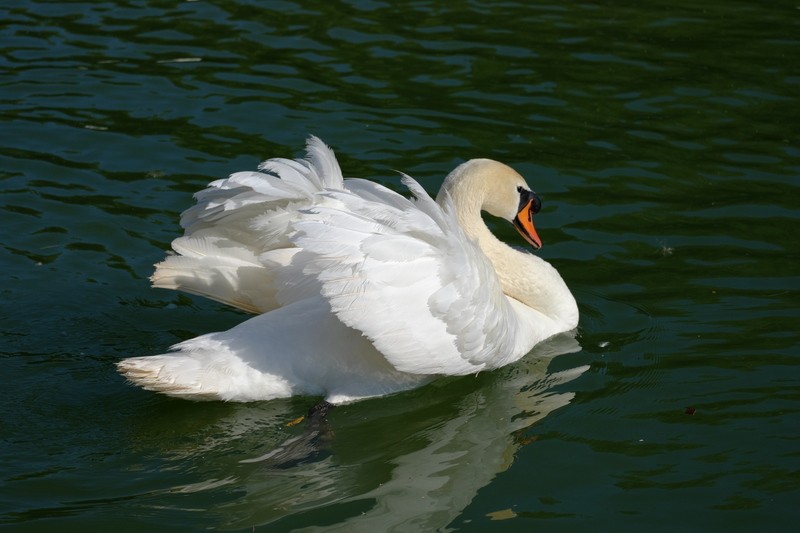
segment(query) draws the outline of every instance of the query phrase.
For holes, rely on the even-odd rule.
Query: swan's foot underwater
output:
[[[292,427],[301,423],[308,418],[309,423],[316,423],[320,420],[326,419],[327,415],[335,406],[335,404],[322,400],[309,409],[308,413],[291,421],[286,424],[287,427]]]
[[[274,449],[257,458],[241,460],[240,463],[249,463],[264,462],[269,468],[287,469],[304,464],[312,463],[320,461],[331,455],[330,447],[334,434],[330,426],[327,416],[336,405],[323,400],[311,407],[306,415],[289,422],[286,426],[293,427],[305,421],[305,426],[301,434],[290,438]]]
[[[307,417],[311,420],[318,421],[326,420],[328,415],[336,406],[336,405],[326,401],[322,400],[309,409]]]

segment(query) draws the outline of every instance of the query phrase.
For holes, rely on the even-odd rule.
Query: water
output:
[[[792,2],[552,4],[540,3],[330,2],[307,8],[293,2],[29,2],[3,6],[0,30],[0,144],[3,384],[0,395],[0,525],[16,531],[346,530],[359,531],[590,529],[786,530],[800,518],[798,330],[798,270],[800,11]],[[247,405],[196,404],[163,398],[125,385],[113,364],[124,356],[158,353],[180,339],[230,327],[245,317],[212,302],[149,288],[147,278],[178,231],[177,217],[205,183],[274,156],[298,156],[309,132],[332,144],[346,173],[399,186],[395,169],[408,172],[434,193],[448,170],[468,157],[491,157],[515,165],[541,195],[545,207],[537,220],[545,257],[556,265],[580,301],[579,351],[551,359],[533,356],[495,373],[440,381],[417,391],[339,408],[325,427],[286,426],[316,401],[306,398]],[[513,229],[494,225],[501,237],[514,242]]]

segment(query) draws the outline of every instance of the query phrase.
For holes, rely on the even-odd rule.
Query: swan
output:
[[[117,363],[120,374],[144,389],[191,400],[258,401],[298,395],[321,396],[333,406],[419,387],[438,376],[475,374],[515,362],[548,337],[577,328],[579,314],[575,299],[556,269],[538,256],[511,247],[495,237],[481,218],[481,210],[509,221],[535,250],[543,245],[532,222],[542,203],[520,175],[507,165],[488,159],[472,159],[456,167],[445,179],[435,202],[413,178],[402,174],[402,181],[412,195],[410,199],[377,183],[361,179],[344,179],[333,151],[316,136],[308,138],[306,159],[269,158],[255,172],[237,172],[195,194],[196,204],[180,215],[185,234],[172,242],[174,253],[156,265],[151,285],[201,295],[257,315],[226,331],[207,334],[175,344],[167,354],[126,358]]]

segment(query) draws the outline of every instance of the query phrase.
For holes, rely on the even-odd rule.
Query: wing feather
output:
[[[172,243],[176,254],[159,263],[152,278],[154,286],[183,290],[215,299],[251,312],[263,312],[321,293],[339,320],[364,334],[397,370],[417,374],[465,374],[499,366],[521,355],[514,353],[518,324],[511,301],[503,294],[491,262],[459,226],[452,203],[446,196],[439,205],[408,175],[401,178],[414,197],[410,199],[375,182],[353,179],[345,182],[333,152],[315,136],[308,140],[306,160],[271,159],[260,165],[259,172],[238,172],[225,179],[215,181],[195,195],[196,205],[184,212],[180,221],[186,232]]]
[[[416,181],[406,176],[402,179],[416,198],[409,200],[377,184],[361,185],[353,191],[328,191],[324,194],[332,201],[309,208],[293,225],[296,232],[291,239],[302,251],[298,255],[307,274],[315,275],[321,284],[321,292],[342,322],[364,333],[393,366],[401,371],[419,374],[466,374],[497,366],[496,362],[515,358],[514,350],[517,321],[511,305],[503,294],[490,261],[461,229],[450,204],[440,207]]]
[[[177,255],[169,256],[157,266],[151,279],[154,286],[179,290],[208,297],[250,312],[265,312],[280,305],[283,285],[304,286],[298,294],[308,294],[308,286],[298,281],[285,280],[275,261],[276,257],[287,260],[284,255],[271,253],[293,246],[288,239],[291,224],[300,209],[309,207],[322,198],[319,193],[326,189],[343,189],[343,180],[341,170],[333,152],[317,137],[311,136],[307,143],[307,160],[271,159],[261,164],[259,172],[237,172],[225,179],[214,181],[205,189],[195,194],[196,204],[181,214],[184,235],[174,240],[172,246]]]

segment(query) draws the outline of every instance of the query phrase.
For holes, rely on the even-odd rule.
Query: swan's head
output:
[[[478,209],[511,222],[526,241],[536,249],[541,248],[542,242],[537,233],[533,223],[533,215],[539,212],[542,204],[537,194],[530,189],[523,177],[509,166],[490,159],[473,159],[460,165],[449,174],[445,180],[442,190],[447,192],[453,200],[459,215]]]

